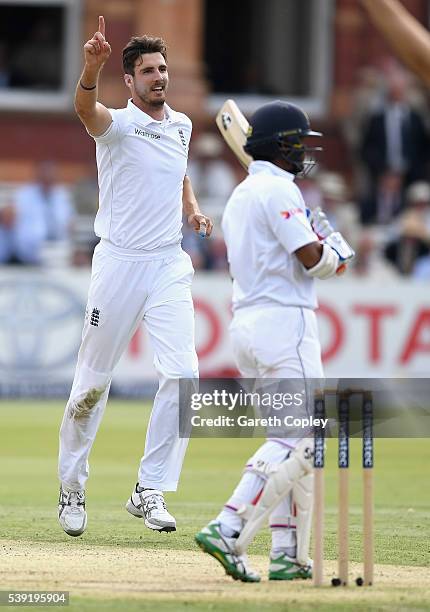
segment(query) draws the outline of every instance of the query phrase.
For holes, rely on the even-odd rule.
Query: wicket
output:
[[[338,577],[332,579],[332,586],[348,586],[349,554],[349,442],[350,397],[358,394],[362,399],[362,429],[363,507],[363,577],[356,578],[356,584],[369,586],[373,584],[374,561],[373,556],[373,475],[374,458],[373,439],[373,404],[371,391],[347,390],[337,394],[338,423],[338,463],[339,473],[338,496]],[[324,489],[325,437],[323,428],[316,428],[314,434],[315,449],[314,450],[314,562],[313,568],[314,586],[323,585],[324,533]],[[315,419],[325,418],[325,392],[319,392],[315,397]]]

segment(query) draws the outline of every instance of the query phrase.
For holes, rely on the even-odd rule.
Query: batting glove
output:
[[[316,208],[310,211],[309,218],[310,223],[314,232],[316,233],[320,240],[323,240],[332,234],[333,234],[335,230],[329,221],[326,214],[322,210],[320,207],[316,207]]]

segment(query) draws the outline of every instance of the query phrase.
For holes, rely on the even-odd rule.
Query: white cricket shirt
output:
[[[299,189],[294,182],[294,175],[285,171],[269,162],[255,161],[250,164],[248,177],[236,187],[227,203],[222,220],[222,227],[227,248],[230,271],[233,278],[233,309],[257,305],[280,304],[290,306],[299,306],[314,309],[318,306],[313,279],[306,274],[303,266],[294,254],[296,250],[305,245],[318,240],[307,218],[305,204]]]
[[[99,207],[94,226],[96,235],[123,249],[153,251],[163,247],[180,243],[182,222],[182,192],[192,128],[191,120],[185,115],[174,111],[165,104],[166,116],[164,121],[156,121],[141,110],[130,99],[125,109],[110,109],[113,121],[106,132],[95,138],[99,185]]]

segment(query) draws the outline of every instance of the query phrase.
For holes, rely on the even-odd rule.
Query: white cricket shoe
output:
[[[176,523],[175,519],[167,510],[163,494],[161,491],[154,489],[141,489],[137,483],[136,486],[126,504],[127,511],[137,518],[144,518],[145,525],[150,529],[162,532],[169,532],[176,531]]]
[[[60,490],[58,510],[58,516],[60,524],[64,531],[69,535],[74,537],[79,536],[85,531],[87,524],[87,514],[85,508],[85,491],[66,491],[61,485]]]

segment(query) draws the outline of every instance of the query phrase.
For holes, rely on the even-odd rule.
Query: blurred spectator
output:
[[[351,112],[348,116],[344,124],[344,129],[345,137],[354,153],[358,152],[361,146],[362,131],[368,120],[370,114],[374,113],[382,105],[383,97],[383,82],[380,71],[376,68],[372,66],[363,66],[358,72],[356,76],[357,82],[352,93],[351,107]]]
[[[382,214],[384,223],[387,216],[398,214],[402,204],[402,190],[413,181],[424,179],[426,175],[429,139],[426,127],[422,117],[412,106],[408,98],[408,90],[409,82],[407,74],[402,69],[391,69],[386,76],[386,95],[381,107],[371,113],[364,131],[361,147],[362,159],[368,172],[370,181],[368,194],[363,203],[362,214],[362,223],[372,223],[378,220],[381,209],[378,201],[382,198],[389,200],[389,208],[384,201],[381,207],[385,208]],[[394,201],[399,197],[397,208]]]
[[[426,276],[430,279],[430,264],[429,260],[430,248],[430,185],[425,182],[416,182],[409,187],[406,193],[407,208],[400,217],[394,229],[394,235],[387,244],[384,251],[385,256],[401,274],[416,276],[422,278]]]
[[[223,238],[215,230],[212,234],[207,246],[207,269],[217,271],[228,271],[229,267],[228,265],[226,245]]]
[[[351,270],[352,274],[358,276],[365,276],[375,278],[380,282],[397,277],[398,273],[389,262],[388,263],[381,251],[384,240],[384,229],[375,226],[371,227],[364,227],[355,245],[356,259]]]
[[[427,256],[422,256],[417,259],[413,268],[412,277],[417,280],[421,280],[430,281],[430,255],[425,255]]]
[[[194,191],[201,207],[205,209],[214,219],[220,218],[227,200],[238,182],[237,177],[230,165],[224,158],[225,147],[221,137],[211,133],[203,133],[193,141],[187,172],[191,179]],[[209,240],[203,240],[191,229],[184,223],[182,246],[192,259],[195,269],[216,270],[227,270],[226,252],[224,241],[217,233],[215,221],[215,229]]]
[[[73,213],[73,209],[68,191],[57,183],[56,174],[56,165],[52,162],[43,162],[37,166],[35,182],[21,187],[16,192],[10,206],[4,207],[0,219],[0,263],[41,264],[43,259],[43,250],[46,244],[63,241],[68,238]]]
[[[221,136],[210,133],[202,133],[195,141],[192,148],[191,155],[187,170],[187,174],[190,176],[194,190],[199,201],[204,199],[206,201],[202,205],[205,209],[209,206],[215,208],[224,207],[227,200],[237,183],[235,174],[228,163],[223,159],[224,145]]]
[[[221,271],[228,270],[226,247],[220,231],[220,221],[216,222],[212,233],[210,239],[204,239],[197,234],[184,220],[182,231],[183,235],[182,248],[190,255],[193,265],[196,270],[208,270]]]
[[[192,227],[191,227],[184,218],[182,230],[183,236],[182,243],[182,247],[189,255],[192,261],[195,270],[199,270],[207,268],[207,244],[212,237],[207,240],[199,236]]]
[[[94,249],[99,240],[94,231],[94,221],[98,206],[98,187],[96,167],[94,165],[92,171],[78,181],[74,186],[71,193],[74,206],[75,212],[71,234],[72,246],[73,250],[72,261],[73,265],[78,266],[90,266]]]
[[[367,124],[370,115],[381,106],[383,98],[383,80],[380,72],[376,67],[365,65],[357,72],[356,79],[356,84],[351,94],[351,111],[345,118],[343,122],[343,131],[346,141],[349,145],[351,152],[351,157],[353,162],[352,173],[352,179],[353,191],[360,202],[363,198],[368,196],[369,189],[368,184],[369,181],[365,167],[361,158],[361,145],[364,128]]]
[[[318,207],[322,207],[322,198],[321,191],[316,178],[317,175],[313,173],[311,176],[306,176],[303,178],[297,180],[297,184],[302,194],[305,203],[307,208],[312,209]]]
[[[388,171],[378,176],[376,184],[368,196],[363,199],[361,203],[361,219],[364,225],[376,223],[381,225],[390,223],[394,217],[398,215],[403,208],[404,197],[403,194],[403,176],[398,172]]]
[[[319,187],[321,195],[321,206],[334,228],[341,233],[350,243],[353,248],[356,246],[361,229],[359,218],[358,208],[350,199],[350,191],[346,182],[341,174],[333,172],[324,171],[316,174],[316,182]]]

